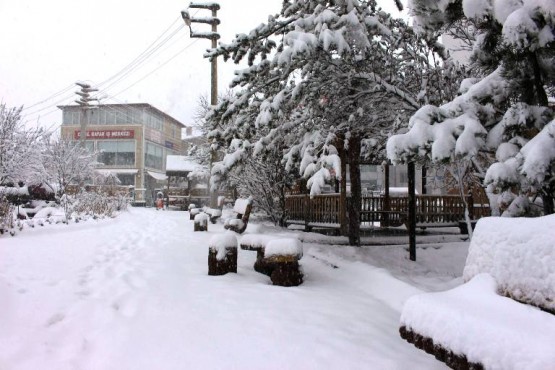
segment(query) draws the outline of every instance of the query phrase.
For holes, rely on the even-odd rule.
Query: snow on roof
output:
[[[174,171],[187,172],[191,172],[202,166],[197,162],[195,161],[193,157],[188,156],[168,155],[166,159],[166,171]]]

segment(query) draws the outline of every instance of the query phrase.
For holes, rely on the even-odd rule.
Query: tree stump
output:
[[[270,272],[270,277],[273,285],[288,287],[301,285],[303,281],[303,275],[298,262],[302,255],[302,244],[299,240],[290,238],[276,239],[268,242],[263,252],[264,256],[262,264],[260,268],[266,271]]]
[[[256,260],[254,264],[254,270],[260,273],[264,274],[268,276],[271,276],[276,266],[275,264],[264,258],[264,249],[262,248],[259,250],[257,250],[257,256]]]
[[[208,224],[209,216],[204,213],[200,213],[195,216],[194,221],[194,231],[208,231]]]
[[[215,276],[226,274],[230,272],[237,273],[237,258],[238,254],[237,247],[237,240],[233,233],[216,234],[209,242],[208,267],[208,275]]]
[[[274,256],[266,259],[267,266],[273,267],[270,277],[273,285],[288,287],[301,285],[303,281],[303,274],[299,266],[298,257],[289,255],[290,256]]]

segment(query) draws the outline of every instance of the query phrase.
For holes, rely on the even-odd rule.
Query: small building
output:
[[[62,120],[61,133],[62,137],[81,141],[81,132],[85,134],[85,145],[92,151],[98,152],[99,172],[116,175],[122,185],[130,186],[134,191],[134,205],[152,205],[157,192],[164,188],[167,178],[165,172],[167,155],[183,155],[182,130],[186,126],[179,121],[149,104],[143,103],[131,104],[102,104],[89,107],[74,105],[58,106],[62,111]]]

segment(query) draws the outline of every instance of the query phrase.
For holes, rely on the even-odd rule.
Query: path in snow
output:
[[[387,271],[356,260],[322,252],[327,246],[305,243],[305,257],[301,261],[306,275],[304,284],[293,288],[273,287],[266,276],[256,273],[252,268],[256,253],[239,251],[238,273],[217,277],[207,276],[207,241],[214,233],[223,231],[221,225],[209,225],[209,233],[194,233],[188,213],[142,209],[133,209],[113,220],[91,221],[78,224],[49,226],[26,231],[13,238],[0,237],[0,369],[187,369],[192,368],[291,369],[425,369],[444,368],[436,360],[403,341],[398,334],[400,310],[404,301],[420,290],[395,278]]]

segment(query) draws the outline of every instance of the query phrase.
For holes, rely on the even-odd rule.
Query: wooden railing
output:
[[[341,221],[340,216],[340,195],[335,193],[315,196],[311,198],[307,195],[287,195],[285,207],[288,213],[288,222],[310,226],[338,228]],[[464,202],[458,195],[418,195],[416,203],[416,221],[418,227],[447,226],[454,226],[465,219],[464,213],[465,209]],[[408,217],[408,197],[399,197],[367,196],[363,195],[361,201],[360,220],[361,224],[373,224],[379,222],[381,226],[399,226],[405,223]],[[466,200],[470,206],[469,211],[470,219],[475,220],[491,214],[488,205],[475,205],[470,195]]]

